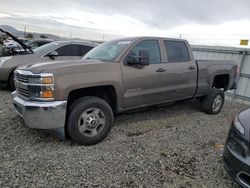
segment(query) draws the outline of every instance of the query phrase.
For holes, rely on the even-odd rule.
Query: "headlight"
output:
[[[46,99],[44,100],[53,99],[54,97],[54,82],[53,75],[51,74],[45,73],[47,74],[41,74],[37,76],[37,75],[30,77],[29,76],[28,84],[30,96],[31,99],[42,99],[40,100]]]
[[[46,101],[50,100],[54,100],[54,77],[52,73],[47,73],[35,74],[30,71],[22,70],[17,69],[16,71],[15,69],[15,83],[18,96],[19,95],[23,97],[27,98],[31,100],[42,100]]]
[[[30,77],[28,81],[29,84],[53,84],[53,76],[40,76],[42,77],[38,76],[40,77]]]
[[[238,115],[236,115],[234,119],[234,125],[237,130],[242,134],[244,134],[245,131],[244,128],[238,118]]]
[[[47,77],[42,77],[41,79],[41,83],[44,84],[53,84],[53,77],[51,76],[45,76]]]

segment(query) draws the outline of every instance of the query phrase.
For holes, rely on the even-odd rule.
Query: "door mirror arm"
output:
[[[132,54],[128,56],[127,61],[128,65],[137,65],[144,66],[149,65],[149,54],[147,50],[140,50],[139,52],[139,56],[133,55]]]
[[[54,51],[50,52],[47,56],[52,59],[56,59],[54,58],[56,57],[60,54],[57,53],[59,52]]]

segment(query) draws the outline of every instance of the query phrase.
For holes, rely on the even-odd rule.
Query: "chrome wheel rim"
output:
[[[222,102],[222,96],[221,95],[217,95],[214,100],[213,102],[212,109],[215,113],[217,111],[221,108]]]
[[[81,134],[85,135],[83,136],[93,137],[97,135],[101,132],[105,125],[105,116],[102,110],[98,108],[89,108],[82,113],[78,120],[78,128]]]

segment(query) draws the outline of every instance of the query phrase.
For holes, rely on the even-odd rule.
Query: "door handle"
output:
[[[197,68],[193,66],[189,66],[188,68],[189,70],[193,70]]]
[[[157,72],[165,72],[166,70],[167,69],[160,68],[155,71]]]

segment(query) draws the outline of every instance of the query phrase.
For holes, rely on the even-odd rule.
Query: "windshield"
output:
[[[84,59],[96,59],[104,61],[111,61],[115,59],[121,52],[124,48],[126,48],[131,41],[126,40],[123,40],[119,41],[113,41],[104,43],[96,47],[87,53],[83,58]]]
[[[59,47],[60,44],[57,42],[51,42],[53,43],[49,43],[41,46],[35,49],[34,50],[35,53],[40,55],[44,55],[53,50],[57,47]]]

